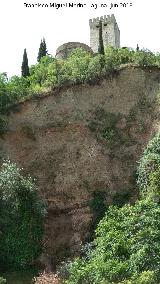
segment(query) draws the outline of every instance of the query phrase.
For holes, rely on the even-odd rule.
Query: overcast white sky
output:
[[[45,37],[48,50],[50,54],[55,55],[56,49],[58,46],[66,42],[73,41],[83,42],[89,45],[89,27],[88,20],[91,18],[114,13],[121,32],[121,46],[126,46],[135,48],[137,43],[139,44],[140,48],[144,47],[154,51],[160,51],[160,0],[112,0],[68,0],[55,0],[55,2],[48,0],[0,0],[0,32],[1,36],[0,55],[0,72],[7,72],[9,76],[21,74],[21,66],[24,48],[26,48],[30,65],[34,63],[35,65],[41,38]],[[27,8],[24,3],[33,4],[38,3],[42,4],[59,3],[82,3],[87,5],[83,8],[59,8],[59,9],[43,7]],[[119,8],[114,8],[110,9],[110,3],[115,3],[119,4]],[[107,4],[109,8],[101,8],[99,4]],[[121,7],[120,3],[128,3],[126,8]],[[97,9],[91,7],[92,4],[98,4]],[[131,2],[133,6],[129,6]]]

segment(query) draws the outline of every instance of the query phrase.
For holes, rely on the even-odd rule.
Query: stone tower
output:
[[[118,48],[120,47],[120,31],[117,24],[116,20],[113,14],[110,16],[104,16],[92,19],[89,20],[90,30],[90,47],[92,48],[93,52],[97,53],[98,52],[99,38],[99,22],[101,19],[102,25],[102,29],[103,41],[104,47],[108,46],[112,46]]]

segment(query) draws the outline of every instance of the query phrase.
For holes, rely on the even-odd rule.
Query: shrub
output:
[[[32,264],[35,258],[41,253],[42,247],[42,237],[43,229],[42,224],[45,211],[44,203],[39,199],[37,193],[37,189],[31,177],[23,177],[21,169],[17,168],[16,164],[12,163],[8,160],[3,163],[1,172],[0,173],[0,226],[1,230],[0,247],[0,265],[1,269],[10,267],[13,268],[18,268],[18,269],[26,267]]]
[[[121,61],[120,63],[120,58],[118,53],[118,49],[116,49],[112,47],[109,47],[105,49],[105,69],[110,72],[116,70],[119,65],[120,67]]]
[[[143,67],[148,66],[146,67],[151,66],[156,66],[156,56],[151,52],[147,50],[140,50],[142,51],[135,52],[134,57],[134,62],[138,64],[138,65]]]
[[[7,91],[7,86],[6,88],[8,80],[6,73],[5,75],[5,73],[1,73],[0,76],[0,112],[1,114],[5,114],[7,109],[7,108],[11,102],[11,99]]]
[[[160,268],[159,264],[160,258],[160,205],[150,200],[140,200],[142,201],[137,201],[135,205],[126,205],[120,209],[116,207],[111,206],[108,210],[105,217],[100,222],[96,231],[96,237],[94,241],[95,248],[93,250],[90,259],[86,261],[86,260],[78,258],[74,261],[70,267],[70,276],[66,283],[69,284],[95,283],[93,284],[106,283],[147,283],[159,283],[160,277]]]
[[[96,81],[98,80],[104,75],[105,71],[102,65],[102,60],[105,60],[103,55],[102,55],[99,54],[95,56],[90,59],[90,62],[89,62],[87,71],[86,76],[86,81],[88,82],[92,81]]]
[[[53,57],[49,56],[45,56],[41,58],[40,62],[35,65],[32,65],[30,68],[30,74],[29,79],[31,86],[32,89],[34,87],[32,86],[39,85],[41,87],[43,86],[48,79],[48,72],[50,69],[50,65],[54,69],[53,67],[55,62],[55,59]]]
[[[134,61],[134,59],[135,51],[131,49],[127,48],[119,48],[118,51],[118,55],[120,62],[120,64],[133,63]]]
[[[0,277],[0,284],[5,284],[6,282],[6,280],[2,277]]]
[[[141,159],[140,159],[137,172],[138,172],[138,177],[137,182],[140,189],[142,195],[148,195],[154,188],[154,192],[156,191],[158,195],[158,191],[159,193],[158,187],[160,183],[160,133],[158,133],[149,143],[147,147],[144,151]]]
[[[91,55],[87,52],[85,51],[81,48],[77,48],[72,52],[66,61],[64,61],[63,72],[63,76],[65,76],[65,74],[68,74],[67,78],[64,78],[75,83],[83,82],[86,80],[88,69],[89,64],[91,59]]]
[[[8,82],[6,86],[7,93],[8,93],[12,101],[13,102],[17,101],[21,101],[24,98],[28,96],[29,92],[29,79],[27,78],[15,76],[12,76]]]

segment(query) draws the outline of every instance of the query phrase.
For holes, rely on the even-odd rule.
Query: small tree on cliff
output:
[[[41,39],[41,41],[38,54],[37,60],[39,63],[42,57],[47,55],[48,53],[45,40],[44,37],[42,41]]]
[[[101,57],[100,56],[100,60],[101,70],[102,68],[102,71],[105,66],[105,60],[104,53],[105,55],[104,50],[103,38],[102,31],[102,22],[100,19],[99,24],[99,40],[98,53],[99,53]]]
[[[24,49],[23,60],[21,68],[21,71],[22,77],[27,77],[31,74],[29,72],[28,59],[26,49],[27,48]]]
[[[99,24],[99,41],[98,52],[103,55],[104,55],[104,46],[103,42],[102,29],[102,22],[100,19]]]

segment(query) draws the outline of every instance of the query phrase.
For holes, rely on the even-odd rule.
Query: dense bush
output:
[[[140,189],[141,194],[147,196],[151,194],[152,193],[158,197],[159,195],[158,187],[160,183],[160,133],[158,133],[150,142],[147,147],[144,151],[143,155],[139,162],[138,169],[138,178],[137,182]]]
[[[0,284],[5,284],[6,282],[6,280],[4,278],[0,277]]]
[[[149,278],[151,282],[139,282],[143,275],[149,275],[156,281],[160,281],[160,206],[156,203],[150,200],[142,200],[137,202],[134,206],[126,205],[119,209],[116,207],[110,207],[106,215],[99,224],[96,233],[96,237],[94,241],[95,247],[88,261],[78,258],[73,262],[70,268],[70,276],[66,283],[73,284],[80,284],[84,283],[89,284],[93,283],[97,284],[104,283],[123,283],[124,280],[130,280],[130,283],[152,283],[151,278]],[[160,282],[152,282],[156,284]]]
[[[43,234],[42,225],[43,217],[45,213],[44,203],[39,199],[37,193],[37,189],[31,177],[23,177],[21,169],[17,168],[16,165],[7,160],[3,163],[1,172],[0,173],[0,269],[11,268],[16,268],[20,269],[32,264],[35,259],[41,251],[42,247],[42,232]]]
[[[11,97],[9,93],[8,94],[7,89],[8,79],[6,73],[1,73],[0,76],[0,113],[2,114],[6,113],[6,112],[8,105],[12,103]]]
[[[138,64],[138,65],[143,67],[148,66],[154,66],[158,65],[156,63],[156,56],[151,52],[147,50],[141,50],[143,51],[136,52],[134,55],[134,62]]]
[[[55,59],[51,56],[45,56],[41,58],[40,62],[35,65],[32,65],[30,68],[30,75],[28,78],[29,82],[30,80],[31,87],[30,85],[31,90],[34,90],[34,87],[36,90],[36,86],[43,87],[41,86],[46,86],[50,80],[51,76],[52,78],[52,84],[55,84],[56,82],[55,68]],[[51,71],[52,69],[52,73]]]

